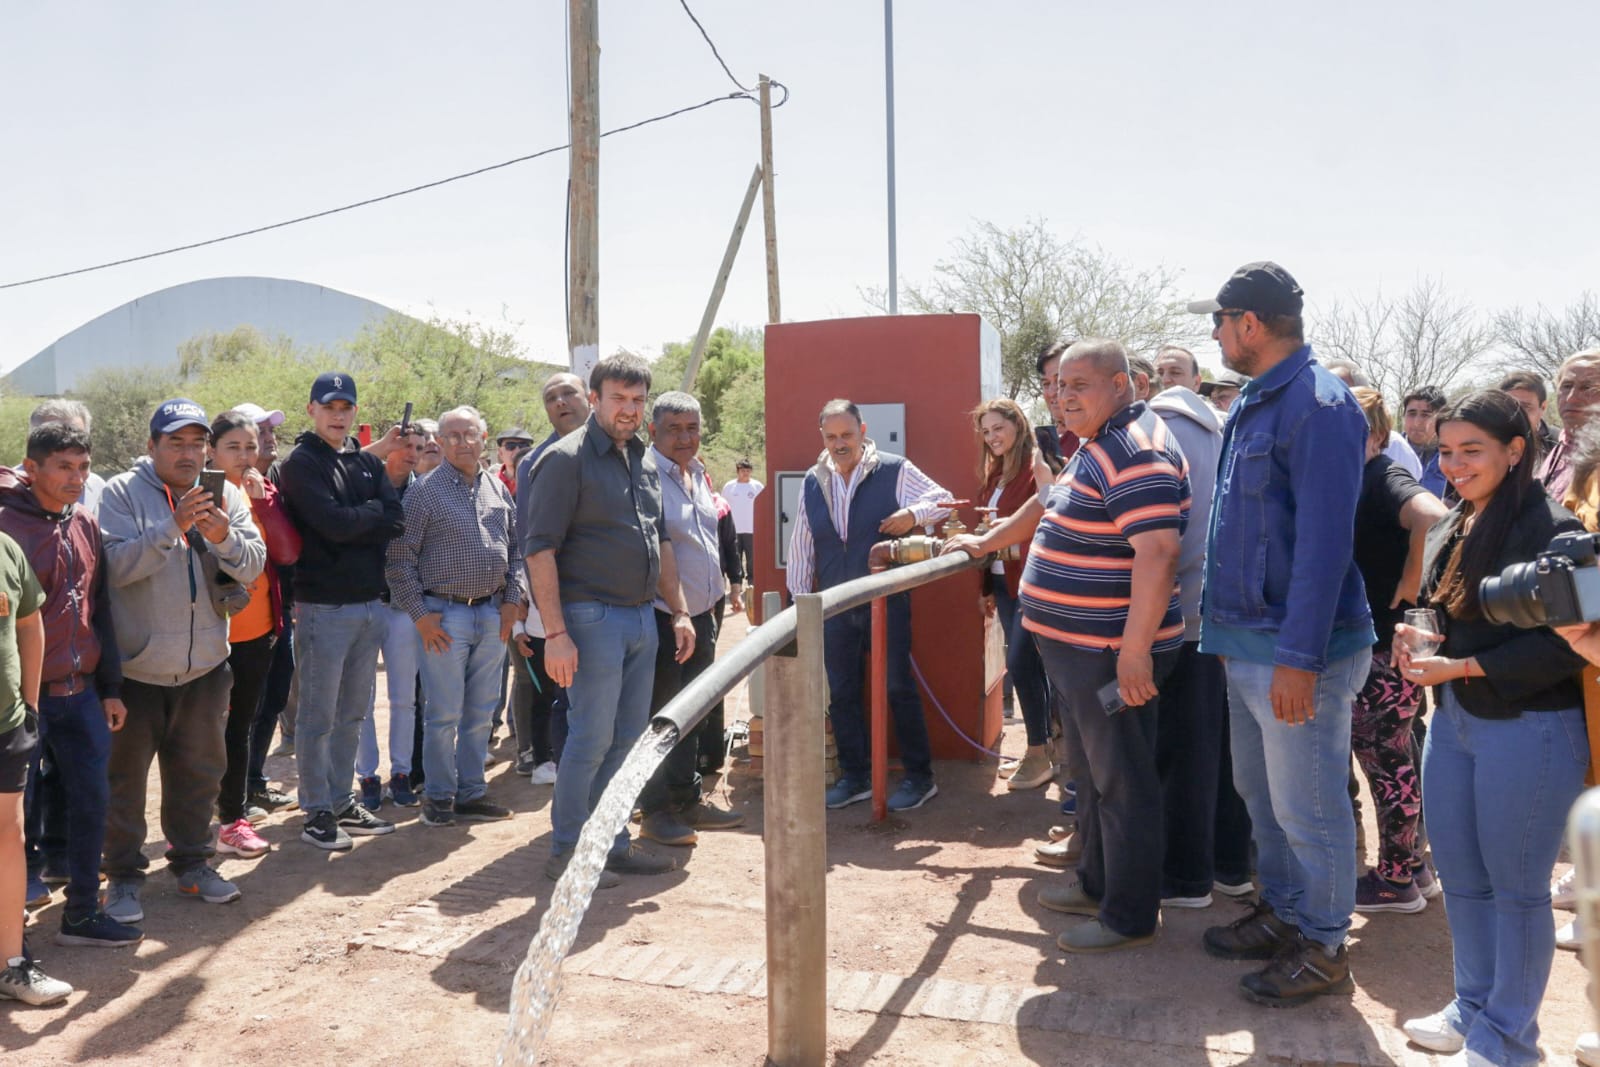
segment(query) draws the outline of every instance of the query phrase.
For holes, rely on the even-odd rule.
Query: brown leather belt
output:
[[[494,597],[501,594],[502,590],[497,590],[493,593],[477,597],[463,597],[455,595],[430,591],[424,591],[424,596],[433,597],[466,606],[475,606],[491,602]]]
[[[44,695],[51,697],[67,697],[79,694],[87,690],[90,686],[92,680],[90,675],[79,673],[64,679],[44,683],[43,687]]]

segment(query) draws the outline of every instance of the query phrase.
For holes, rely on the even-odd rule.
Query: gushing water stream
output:
[[[562,963],[570,950],[597,885],[609,851],[632,812],[639,793],[676,742],[678,731],[674,726],[652,724],[639,739],[607,787],[593,814],[587,820],[571,860],[556,886],[551,902],[514,978],[507,1032],[495,1060],[499,1067],[535,1067],[562,985]]]

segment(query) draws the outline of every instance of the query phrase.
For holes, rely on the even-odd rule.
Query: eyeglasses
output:
[[[1224,318],[1238,317],[1249,312],[1241,310],[1220,310],[1212,313],[1211,317],[1214,324],[1214,328],[1220,328]]]
[[[469,445],[480,445],[484,439],[484,435],[475,431],[466,432],[450,432],[437,435],[438,440],[450,446]]]

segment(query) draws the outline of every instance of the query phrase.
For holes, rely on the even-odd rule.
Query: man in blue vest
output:
[[[949,513],[938,504],[950,495],[905,458],[877,450],[854,402],[839,398],[824,405],[818,421],[825,448],[804,482],[788,554],[787,585],[792,595],[819,591],[867,575],[869,550],[878,540],[902,536]],[[830,695],[829,711],[840,762],[840,777],[826,794],[827,807],[834,810],[871,797],[870,747],[863,709],[862,660],[870,645],[870,609],[866,605],[825,622],[824,650]],[[891,811],[917,809],[938,792],[932,776],[930,746],[920,698],[911,674],[910,594],[899,594],[888,598],[888,696],[905,777],[887,802]]]

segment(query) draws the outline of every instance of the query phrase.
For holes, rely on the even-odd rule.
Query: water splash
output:
[[[652,724],[640,737],[613,778],[581,832],[580,839],[514,979],[507,1032],[496,1058],[497,1067],[535,1067],[562,987],[562,963],[571,948],[615,838],[633,812],[638,795],[678,739],[676,726]]]

